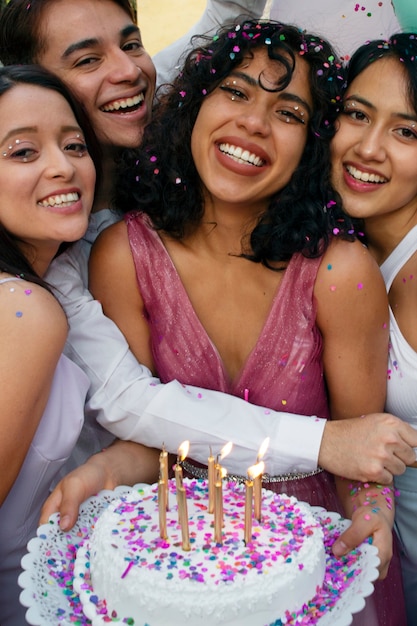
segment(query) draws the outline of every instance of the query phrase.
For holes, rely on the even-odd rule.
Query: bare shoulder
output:
[[[382,276],[377,263],[367,248],[357,240],[353,241],[348,241],[336,238],[331,243],[323,256],[322,262],[318,274],[318,284],[322,283],[327,288],[333,285],[334,292],[338,288],[342,287],[347,288],[352,287],[360,290],[371,287],[385,290]]]
[[[92,247],[92,255],[102,254],[105,250],[107,254],[114,255],[119,249],[123,250],[129,244],[127,227],[124,220],[121,220],[106,228],[100,233]]]
[[[376,262],[366,247],[356,240],[352,242],[336,239],[324,254],[317,276],[314,292],[317,304],[317,322],[323,334],[330,323],[339,328],[343,328],[346,336],[348,326],[351,332],[360,325],[364,331],[366,327],[365,320],[376,329],[388,328],[388,299],[382,275]]]
[[[25,337],[31,333],[40,339],[56,337],[59,342],[65,342],[68,327],[65,314],[55,297],[42,286],[23,280],[10,280],[0,283],[0,321],[2,328],[8,332],[10,337]]]

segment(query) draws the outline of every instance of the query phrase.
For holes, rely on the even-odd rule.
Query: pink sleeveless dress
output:
[[[183,383],[212,389],[243,397],[247,389],[250,402],[277,410],[329,418],[329,412],[322,363],[322,337],[315,323],[316,311],[313,290],[321,259],[308,259],[296,253],[288,264],[260,336],[237,379],[232,381],[226,373],[218,351],[198,319],[175,267],[159,235],[152,227],[147,216],[138,212],[131,212],[125,216],[131,250],[135,266],[138,285],[144,304],[146,317],[150,328],[152,352],[158,374],[163,383],[175,379]],[[323,472],[303,478],[266,482],[263,487],[295,496],[299,499],[343,514],[343,509],[338,499],[332,475]],[[353,624],[401,626],[406,622],[372,618],[373,608],[369,607],[361,621],[357,615]],[[383,591],[378,613],[385,614],[383,600],[387,595]],[[401,586],[395,585],[398,599]],[[401,615],[401,609],[398,605],[397,615]],[[212,306],[222,306],[220,301]],[[399,570],[396,564],[396,579]]]

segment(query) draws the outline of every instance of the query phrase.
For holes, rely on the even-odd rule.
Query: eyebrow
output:
[[[28,126],[24,127],[13,128],[0,140],[0,144],[6,143],[9,138],[21,133],[35,133],[39,130],[37,126]],[[78,126],[67,125],[61,128],[61,132],[65,133],[68,132],[77,132],[83,134],[82,129]]]
[[[346,103],[352,101],[358,102],[363,105],[375,111],[378,108],[373,104],[363,97],[352,94],[345,98],[344,102]],[[403,112],[393,112],[391,117],[398,117],[405,120],[410,121],[417,122],[417,114],[410,114]]]
[[[72,44],[67,47],[62,56],[64,59],[69,57],[73,53],[78,51],[96,46],[100,44],[100,38],[86,38],[88,39],[81,40]],[[122,39],[126,38],[132,34],[138,34],[140,38],[140,30],[137,26],[133,24],[129,24],[120,31],[120,35]]]
[[[297,95],[287,91],[274,91],[271,93],[277,93],[279,99],[282,100],[302,105],[306,110],[310,117],[312,113],[310,105],[302,98]],[[243,72],[235,71],[230,73],[230,77],[236,76],[236,77],[240,78],[249,85],[253,87],[259,87],[259,79],[255,79],[251,76]]]

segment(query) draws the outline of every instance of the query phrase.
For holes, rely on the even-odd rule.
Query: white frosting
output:
[[[286,611],[293,612],[312,599],[323,582],[325,567],[325,554],[321,527],[308,507],[294,498],[264,490],[262,501],[262,523],[253,520],[252,543],[244,544],[244,485],[225,484],[223,492],[224,512],[223,544],[215,544],[213,537],[213,515],[207,513],[207,486],[205,481],[185,481],[191,550],[183,552],[175,495],[175,484],[170,483],[170,508],[167,514],[167,540],[160,539],[156,484],[113,501],[97,521],[89,543],[91,575],[94,594],[106,600],[108,613],[116,612],[119,617],[133,617],[135,626],[168,626],[183,624],[190,626],[226,625],[231,626],[264,626],[284,617]]]

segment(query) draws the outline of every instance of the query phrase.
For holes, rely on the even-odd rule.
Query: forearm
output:
[[[139,482],[152,483],[156,481],[158,477],[159,465],[159,456],[160,450],[146,447],[131,441],[124,441],[116,440],[110,447],[93,456],[87,463],[91,462],[100,465],[104,471],[105,481],[101,488],[108,489],[112,489],[116,486],[121,484],[132,485]]]
[[[338,494],[344,508],[347,517],[352,518],[353,514],[361,508],[365,521],[371,513],[381,513],[386,519],[391,528],[394,522],[395,506],[393,484],[387,485],[382,485],[378,483],[352,481],[344,478],[336,477],[336,482]]]

